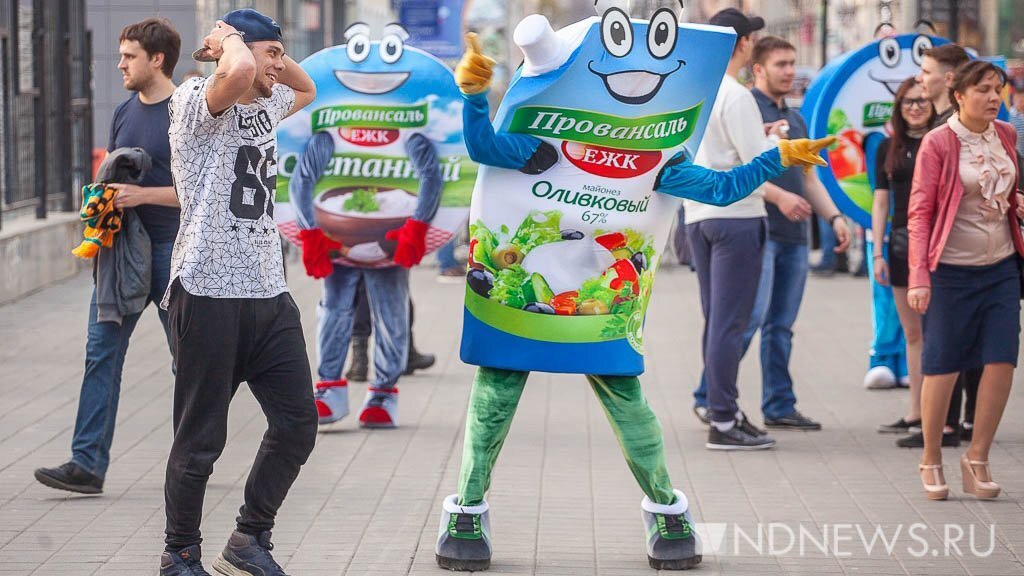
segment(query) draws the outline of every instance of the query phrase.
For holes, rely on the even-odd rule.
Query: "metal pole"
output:
[[[92,167],[92,150],[94,134],[94,107],[92,87],[93,64],[92,51],[92,30],[84,30],[82,52],[82,72],[81,76],[82,86],[82,96],[85,100],[82,110],[82,144],[84,168],[82,183],[89,183],[93,180]],[[83,16],[82,22],[84,27],[85,21]]]
[[[821,35],[821,67],[825,66],[828,60],[828,22],[829,0],[822,0],[821,4],[822,8],[821,26],[822,30]]]
[[[72,183],[72,174],[73,160],[72,147],[70,81],[71,67],[71,54],[69,6],[65,5],[55,11],[55,26],[57,33],[54,44],[54,73],[55,87],[53,97],[56,124],[60,137],[54,149],[59,159],[53,164],[59,167],[56,171],[56,184],[61,197],[62,208],[65,212],[73,210],[74,194]]]
[[[45,219],[47,214],[47,172],[46,168],[47,154],[47,124],[46,120],[48,114],[46,98],[45,57],[44,0],[33,0],[33,46],[32,50],[34,86],[34,156],[33,160],[35,181],[34,188],[37,198],[36,215],[37,219]]]

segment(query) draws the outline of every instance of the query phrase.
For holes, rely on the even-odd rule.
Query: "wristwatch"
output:
[[[842,214],[840,213],[836,213],[828,219],[829,226],[833,226],[836,219],[842,218]]]

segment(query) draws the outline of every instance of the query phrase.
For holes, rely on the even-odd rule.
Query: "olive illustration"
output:
[[[643,252],[638,251],[631,256],[630,260],[638,272],[643,272],[647,268],[648,264],[646,256]]]
[[[529,312],[546,314],[550,314],[554,315],[556,313],[553,307],[545,303],[541,302],[532,302],[527,304],[523,308],[523,310]]]
[[[516,264],[521,264],[524,259],[524,255],[519,248],[511,244],[504,244],[495,248],[491,255],[492,260],[498,269],[504,269]]]
[[[588,299],[580,302],[577,308],[577,314],[582,315],[598,315],[607,314],[609,311],[608,307],[602,302],[596,299]]]
[[[560,232],[563,240],[583,240],[584,236],[583,232],[576,230],[569,229],[565,229]]]
[[[471,269],[467,275],[467,281],[470,288],[475,292],[483,297],[487,298],[494,285],[494,277],[489,271],[481,269]]]

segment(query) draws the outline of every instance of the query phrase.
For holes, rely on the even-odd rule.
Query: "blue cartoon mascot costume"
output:
[[[356,293],[361,279],[365,284],[369,299],[375,339],[375,374],[358,416],[360,426],[366,428],[395,428],[398,424],[398,379],[405,370],[409,343],[409,268],[418,264],[427,251],[426,240],[430,224],[438,212],[442,195],[442,176],[438,153],[430,139],[421,133],[414,133],[404,138],[404,152],[418,180],[418,189],[413,214],[378,240],[347,246],[328,235],[318,226],[314,209],[314,187],[336,155],[336,140],[330,131],[322,130],[313,134],[302,152],[288,185],[307,275],[324,280],[323,296],[318,307],[316,404],[321,425],[337,422],[349,413],[347,381],[341,376],[352,333]],[[415,52],[402,46],[409,35],[397,24],[388,25],[380,42],[370,42],[368,25],[357,22],[346,31],[346,46],[327,50],[349,61],[335,63],[345,69],[333,75],[347,90],[365,95],[371,100],[399,88],[410,74],[401,75],[390,70],[404,53]],[[351,195],[364,194],[363,203],[369,202],[378,208],[374,195],[362,190]],[[319,63],[324,59],[316,55],[309,60]]]
[[[649,20],[630,20],[625,2],[598,2],[600,15],[555,31],[541,14],[527,17],[516,28],[513,39],[525,55],[492,126],[486,98],[495,61],[483,55],[473,35],[454,75],[465,100],[462,122],[470,157],[480,165],[470,216],[471,253],[461,359],[478,367],[469,400],[458,492],[443,499],[436,553],[437,564],[451,570],[475,571],[489,568],[492,551],[487,495],[493,469],[510,426],[530,371],[583,374],[601,403],[631,471],[644,494],[641,505],[650,567],[657,569],[690,569],[702,560],[686,496],[670,481],[660,425],[642,391],[638,377],[643,371],[641,329],[658,258],[681,197],[722,206],[737,201],[790,166],[824,165],[819,153],[832,139],[784,141],[747,164],[723,173],[693,165],[691,158],[711,109],[701,103],[712,102],[736,38],[731,29],[679,25],[674,11],[660,8]],[[552,95],[561,95],[565,104],[557,105]]]

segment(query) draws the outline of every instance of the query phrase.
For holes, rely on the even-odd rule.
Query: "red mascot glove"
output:
[[[341,244],[326,237],[318,227],[313,229],[301,229],[298,234],[301,242],[303,263],[308,275],[316,279],[321,279],[333,273],[333,266],[328,251],[340,249]]]
[[[430,224],[410,218],[401,227],[387,232],[385,236],[387,240],[398,241],[393,259],[399,265],[408,268],[417,265],[422,259],[426,252],[425,237]]]

